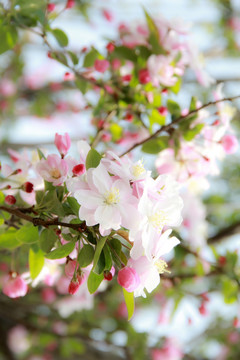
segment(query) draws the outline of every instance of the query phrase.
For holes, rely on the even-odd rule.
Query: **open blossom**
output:
[[[235,135],[233,135],[227,134],[226,136],[225,134],[221,140],[221,143],[224,149],[227,154],[232,154],[236,152],[238,148],[238,140]]]
[[[172,59],[165,57],[167,56],[159,55],[151,55],[148,60],[147,64],[149,73],[152,81],[155,86],[157,86],[160,84],[166,86],[172,86],[176,83],[177,79],[178,79],[176,75],[183,75],[183,71],[179,68],[175,66],[171,65]]]
[[[133,223],[136,223],[138,219],[136,205],[136,200],[133,196],[130,184],[120,179],[117,179],[109,174],[103,163],[100,163],[97,168],[89,169],[86,174],[86,181],[79,179],[76,185],[79,189],[73,194],[81,206],[79,212],[79,218],[86,221],[88,226],[99,224],[101,234],[112,229],[118,230],[122,226],[127,228],[131,227]],[[132,216],[130,218],[128,213]]]
[[[25,296],[28,290],[28,288],[27,284],[23,278],[19,275],[17,273],[13,273],[8,276],[7,277],[4,282],[3,288],[2,290],[4,294],[11,298],[14,298],[21,297]]]
[[[117,278],[119,285],[126,289],[128,292],[132,292],[137,289],[140,284],[140,279],[138,274],[135,269],[134,269],[130,267],[126,266],[118,272],[118,278]]]
[[[39,163],[36,165],[36,169],[39,174],[48,182],[52,182],[54,186],[58,186],[60,185],[66,180],[68,171],[68,166],[66,161],[58,157],[60,156],[53,154],[48,156],[46,160],[45,159],[41,159]]]
[[[160,278],[159,274],[166,272],[167,263],[160,257],[170,252],[174,247],[181,242],[175,237],[168,237],[171,233],[171,228],[160,235],[156,231],[152,235],[153,237],[150,242],[149,249],[147,249],[146,257],[144,254],[144,248],[141,255],[138,248],[136,251],[136,247],[141,247],[141,243],[136,241],[136,246],[134,241],[134,246],[131,252],[131,257],[128,262],[127,266],[134,269],[138,275],[140,279],[139,286],[134,289],[134,296],[141,296],[146,297],[144,289],[145,289],[150,293],[157,287],[160,282]]]
[[[59,135],[57,132],[55,135],[55,145],[57,148],[59,152],[62,156],[65,156],[70,148],[71,145],[71,141],[68,133],[65,133],[65,135]]]

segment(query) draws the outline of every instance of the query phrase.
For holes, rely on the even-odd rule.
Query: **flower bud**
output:
[[[50,12],[54,11],[55,9],[55,4],[51,3],[50,2],[47,6],[47,11]]]
[[[80,286],[79,280],[77,278],[76,280],[72,279],[69,285],[68,289],[68,293],[72,295],[76,293]]]
[[[75,166],[74,166],[72,170],[72,173],[77,176],[79,176],[85,173],[86,169],[84,164],[79,164]]]
[[[105,270],[104,273],[104,279],[108,281],[111,281],[113,277],[111,272],[107,270]]]
[[[141,69],[139,72],[139,82],[142,84],[146,84],[150,82],[151,80],[150,75],[147,69]]]
[[[75,1],[73,0],[68,0],[66,5],[66,9],[69,9],[74,7],[75,3]]]
[[[109,66],[109,62],[108,60],[104,60],[103,58],[103,60],[97,59],[96,61],[95,59],[94,67],[96,71],[103,73],[107,70]]]
[[[113,43],[109,42],[106,47],[107,51],[110,53],[112,53],[114,51],[115,47],[115,45]]]
[[[76,266],[76,260],[73,260],[70,258],[69,257],[65,266],[65,273],[68,278],[72,278],[73,277]]]
[[[60,154],[64,157],[67,153],[71,145],[71,141],[68,133],[65,133],[65,135],[59,135],[57,132],[55,135],[55,145],[57,148]]]
[[[16,202],[16,198],[12,195],[7,195],[5,198],[5,203],[9,205],[14,205]]]
[[[28,193],[32,193],[33,191],[34,186],[33,185],[31,182],[25,182],[22,186],[23,191],[24,191]]]
[[[122,268],[118,273],[118,277],[117,280],[120,286],[121,286],[127,290],[128,292],[132,292],[136,289],[137,289],[140,284],[140,279],[135,269],[131,268],[126,266],[127,267]]]

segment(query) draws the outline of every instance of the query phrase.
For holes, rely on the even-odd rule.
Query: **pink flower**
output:
[[[138,77],[139,75],[139,82],[142,84],[146,84],[150,82],[151,80],[151,78],[148,70],[146,69],[141,69],[139,72]]]
[[[25,296],[28,290],[28,287],[25,281],[21,276],[16,273],[11,273],[13,274],[9,275],[5,281],[4,285],[2,290],[4,294],[11,298],[14,298],[21,297]]]
[[[128,292],[132,292],[136,289],[137,289],[140,284],[140,279],[135,269],[126,266],[118,272],[118,276],[117,280],[120,286],[121,286],[127,290]]]
[[[76,260],[69,259],[66,264],[65,267],[65,273],[68,278],[72,278],[73,277],[76,266]]]
[[[113,70],[118,70],[121,66],[121,61],[118,59],[113,59],[112,64]]]
[[[104,60],[104,59],[102,60],[98,59],[96,60],[95,61],[94,66],[96,71],[103,73],[107,70],[110,64],[108,60]]]
[[[160,84],[166,86],[172,86],[176,83],[177,79],[176,75],[183,75],[183,74],[180,69],[171,65],[172,59],[162,55],[151,55],[148,60],[147,63],[148,70],[152,81],[155,86],[157,86]]]
[[[55,145],[57,148],[59,152],[62,156],[65,156],[70,148],[71,145],[71,141],[68,133],[65,133],[65,135],[59,135],[57,132],[55,135]]]
[[[58,155],[52,154],[54,155],[49,155],[45,161],[45,159],[41,159],[39,163],[36,165],[36,169],[40,176],[42,176],[46,181],[51,182],[52,182],[54,186],[58,186],[60,185],[66,180],[68,171],[68,166],[65,160],[61,159]]]
[[[238,147],[238,141],[235,135],[226,135],[221,139],[221,143],[224,149],[227,154],[232,154],[236,152]]]
[[[152,360],[182,360],[183,358],[183,353],[176,339],[167,339],[161,349],[153,349],[152,354]]]

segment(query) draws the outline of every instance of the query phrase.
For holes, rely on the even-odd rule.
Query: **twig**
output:
[[[172,129],[173,125],[174,125],[194,114],[203,109],[212,105],[216,105],[218,103],[226,101],[232,101],[236,99],[240,98],[240,94],[236,96],[227,98],[225,98],[214,101],[209,102],[194,110],[190,111],[187,115],[181,116],[171,122],[170,124],[163,126],[153,134],[139,142],[134,144],[134,145],[120,155],[120,157],[121,157],[127,154],[139,146],[142,145],[150,140],[154,138],[158,135],[163,132],[167,132]]]

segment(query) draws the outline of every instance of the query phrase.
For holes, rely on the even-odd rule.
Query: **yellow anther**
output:
[[[166,262],[164,260],[160,259],[159,260],[155,262],[155,265],[159,273],[159,274],[163,274],[165,272],[170,273],[170,271],[166,269],[168,266]]]
[[[160,231],[161,231],[163,227],[166,223],[167,219],[165,213],[163,211],[159,210],[149,217],[149,221],[153,226],[154,227]]]
[[[143,174],[144,174],[146,170],[145,169],[143,163],[143,161],[141,160],[136,163],[138,164],[133,165],[132,170],[133,176],[137,178]]]
[[[110,191],[105,194],[105,203],[109,205],[115,204],[119,203],[120,199],[120,195],[119,190],[118,188],[112,187]]]
[[[61,173],[60,172],[57,168],[53,168],[50,172],[51,176],[55,179],[59,179],[61,177]]]

